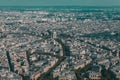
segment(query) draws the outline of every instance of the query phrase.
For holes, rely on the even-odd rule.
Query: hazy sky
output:
[[[120,0],[0,0],[0,6],[58,6],[62,5],[67,6],[65,5],[70,5],[73,6],[71,5],[78,6],[120,6]]]

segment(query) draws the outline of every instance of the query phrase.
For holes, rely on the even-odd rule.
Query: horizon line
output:
[[[29,5],[25,6],[27,5],[17,5],[19,6],[13,5],[4,5],[0,6],[1,7],[120,7],[120,5],[116,5],[106,6],[101,6],[89,5],[39,5],[41,6],[37,5],[38,6]]]

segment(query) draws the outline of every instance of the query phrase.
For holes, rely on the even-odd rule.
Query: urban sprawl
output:
[[[120,8],[74,8],[70,7],[70,8],[61,7],[56,8],[53,7],[49,8],[0,8],[0,80],[120,80]]]

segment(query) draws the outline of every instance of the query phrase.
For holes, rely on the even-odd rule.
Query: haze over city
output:
[[[0,0],[0,6],[120,6],[120,0]]]

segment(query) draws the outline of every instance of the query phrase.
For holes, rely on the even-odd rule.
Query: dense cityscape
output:
[[[109,7],[107,8],[101,7],[95,8],[89,7],[91,8],[83,7],[85,8],[77,7],[45,7],[41,8],[37,7],[31,7],[27,8],[21,7],[15,8],[0,8],[0,65],[0,80],[120,80],[120,8]]]

